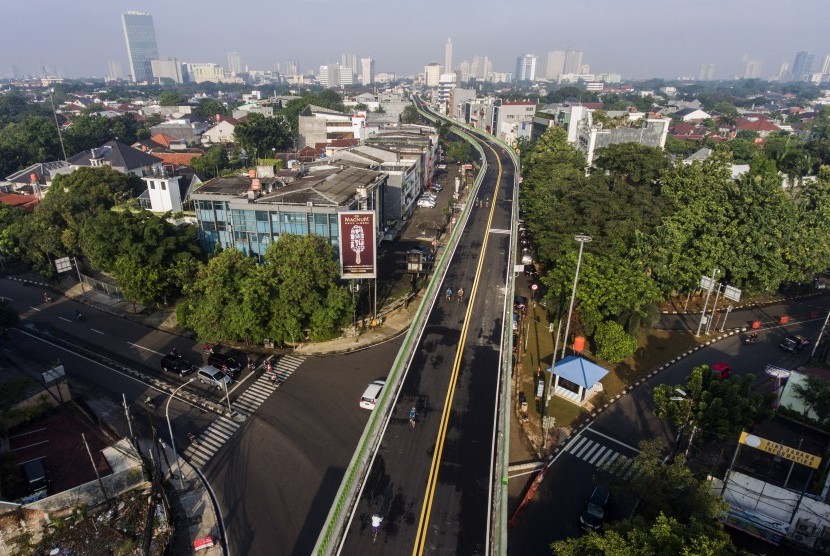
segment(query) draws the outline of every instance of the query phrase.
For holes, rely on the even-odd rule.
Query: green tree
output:
[[[402,123],[407,124],[419,124],[422,120],[421,116],[417,109],[414,105],[409,105],[404,108],[401,114],[400,118]]]
[[[460,164],[465,164],[471,162],[474,158],[474,154],[473,147],[467,141],[461,140],[450,142],[447,150],[446,157]]]
[[[659,418],[668,420],[679,426],[685,425],[692,430],[696,429],[704,433],[694,438],[717,439],[724,440],[732,438],[755,423],[771,416],[771,400],[767,397],[753,393],[752,387],[755,377],[751,374],[740,377],[732,376],[723,380],[705,364],[692,370],[681,389],[686,395],[679,394],[676,387],[664,384],[654,387],[654,397],[655,413]]]
[[[147,305],[157,304],[164,298],[169,286],[164,269],[157,265],[151,265],[137,260],[128,255],[120,255],[115,262],[115,273],[118,283],[126,298]]]
[[[669,159],[661,148],[647,146],[636,143],[623,143],[619,144],[613,144],[598,150],[593,164],[598,168],[616,175],[630,184],[657,187],[660,176],[669,166]]]
[[[228,114],[228,108],[222,103],[217,100],[210,98],[204,98],[199,100],[198,104],[194,107],[193,112],[197,115],[207,118],[213,119],[216,115],[225,116]]]
[[[192,159],[190,165],[193,170],[203,177],[210,176],[217,177],[224,170],[230,167],[230,162],[224,146],[220,145],[214,145],[208,149],[203,156]]]
[[[234,131],[234,136],[237,143],[248,152],[248,157],[268,158],[274,151],[281,152],[291,146],[292,142],[290,129],[286,120],[281,117],[270,117],[254,113],[236,125]]]
[[[91,115],[80,115],[75,118],[65,134],[65,139],[70,152],[77,153],[99,147],[103,144],[114,139],[115,135],[113,131],[112,122],[109,118],[103,116]]]
[[[803,416],[808,417],[811,411],[817,416],[819,424],[823,425],[827,425],[830,420],[830,382],[816,375],[807,375],[805,383],[793,384],[793,393],[804,402]]]
[[[625,332],[625,329],[617,323],[612,321],[598,323],[594,335],[594,340],[597,346],[597,350],[596,355],[601,359],[613,363],[618,363],[623,361],[627,357],[634,353],[637,347],[637,341],[635,337]]]
[[[187,99],[182,95],[173,91],[163,91],[158,97],[158,101],[161,106],[182,106],[188,104]]]

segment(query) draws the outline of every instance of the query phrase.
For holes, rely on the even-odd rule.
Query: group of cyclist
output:
[[[451,302],[454,297],[460,305],[464,301],[464,297],[465,293],[463,288],[460,288],[456,291],[453,290],[452,287],[448,287],[445,292],[446,300]]]

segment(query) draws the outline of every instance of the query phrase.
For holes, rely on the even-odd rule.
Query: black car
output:
[[[601,529],[605,519],[606,509],[610,499],[610,494],[608,490],[601,485],[596,485],[582,513],[579,518],[581,528],[588,531]]]
[[[240,374],[242,367],[241,361],[232,355],[225,353],[211,353],[208,358],[208,364],[220,370],[233,379],[236,379]]]
[[[197,366],[180,355],[168,354],[161,359],[161,366],[164,371],[178,374],[183,376],[195,371]]]
[[[782,350],[787,352],[794,353],[800,350],[805,346],[809,344],[809,340],[804,337],[800,335],[792,335],[785,338],[779,345]]]

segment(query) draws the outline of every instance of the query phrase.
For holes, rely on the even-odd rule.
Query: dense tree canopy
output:
[[[292,145],[291,132],[286,120],[282,116],[271,117],[253,113],[235,126],[234,135],[236,142],[247,151],[249,158],[270,158],[274,152],[281,152],[288,148]]]
[[[178,314],[181,323],[194,329],[200,337],[213,340],[239,340],[259,342],[268,337],[279,344],[301,342],[308,336],[313,340],[327,339],[339,335],[341,326],[348,322],[352,309],[352,299],[347,289],[339,284],[339,266],[334,259],[334,252],[330,242],[319,236],[303,236],[283,235],[280,240],[270,245],[265,255],[265,264],[257,265],[253,259],[236,250],[222,250],[197,272],[195,282],[185,288],[191,297],[180,306]]]

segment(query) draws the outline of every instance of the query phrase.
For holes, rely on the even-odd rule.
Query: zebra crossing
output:
[[[233,402],[234,410],[247,415],[253,414],[266,399],[301,365],[305,358],[294,356],[286,356],[279,359],[274,368],[272,373],[263,373]],[[184,454],[192,464],[198,467],[203,467],[233,435],[240,426],[240,423],[223,416],[215,420],[211,425],[195,438],[193,442],[185,449]]]
[[[580,435],[566,447],[565,451],[602,471],[615,475],[625,480],[629,480],[637,476],[641,471],[637,466],[633,457],[623,454],[599,442]]]
[[[184,452],[184,454],[193,466],[202,467],[211,460],[212,456],[229,440],[240,426],[240,424],[226,417],[222,416],[217,419],[190,444]]]

